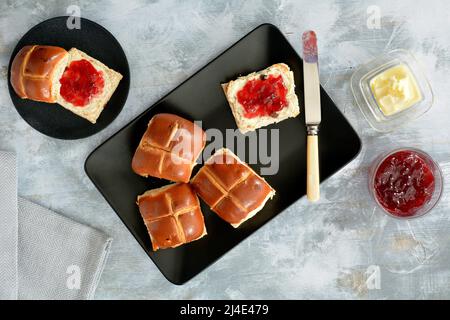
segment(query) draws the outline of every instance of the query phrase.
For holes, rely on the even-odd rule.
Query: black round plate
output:
[[[69,29],[66,24],[68,17],[61,16],[53,18],[40,23],[27,32],[18,43],[11,56],[8,72],[8,82],[11,99],[17,110],[24,120],[35,129],[48,136],[61,139],[76,139],[88,137],[100,131],[109,125],[120,113],[126,101],[130,84],[130,73],[128,63],[123,49],[111,33],[98,24],[87,19],[81,18],[81,29]],[[114,70],[120,72],[123,76],[118,87],[98,119],[95,125],[56,104],[43,103],[19,98],[10,84],[10,70],[12,62],[17,52],[24,46],[34,44],[59,46],[68,50],[73,47],[85,52]]]

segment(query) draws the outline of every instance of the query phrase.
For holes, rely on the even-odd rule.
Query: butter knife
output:
[[[307,31],[302,34],[303,52],[304,98],[305,108],[305,120],[307,131],[307,196],[308,200],[313,202],[319,200],[320,194],[319,184],[320,184],[319,168],[318,139],[319,127],[321,120],[320,85],[319,79],[318,60],[317,39],[314,31]]]

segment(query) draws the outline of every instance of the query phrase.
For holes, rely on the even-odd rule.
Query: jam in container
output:
[[[399,218],[409,218],[421,216],[431,210],[438,201],[442,192],[442,174],[438,166],[429,155],[422,151],[416,149],[406,148],[398,149],[378,157],[370,171],[369,184],[370,190],[379,206],[387,213],[392,216]]]

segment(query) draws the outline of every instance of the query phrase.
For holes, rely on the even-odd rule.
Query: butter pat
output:
[[[404,64],[400,64],[386,70],[372,78],[370,81],[370,87],[373,95],[379,107],[384,115],[389,116],[409,108],[415,104],[422,100],[422,95],[415,78],[408,66]]]

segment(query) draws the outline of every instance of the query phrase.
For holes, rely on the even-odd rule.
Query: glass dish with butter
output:
[[[351,81],[352,92],[359,107],[367,120],[373,128],[379,131],[386,132],[394,130],[403,125],[419,117],[429,110],[433,102],[433,94],[429,83],[422,71],[420,65],[411,53],[406,50],[398,49],[389,52],[359,67],[352,76]]]

